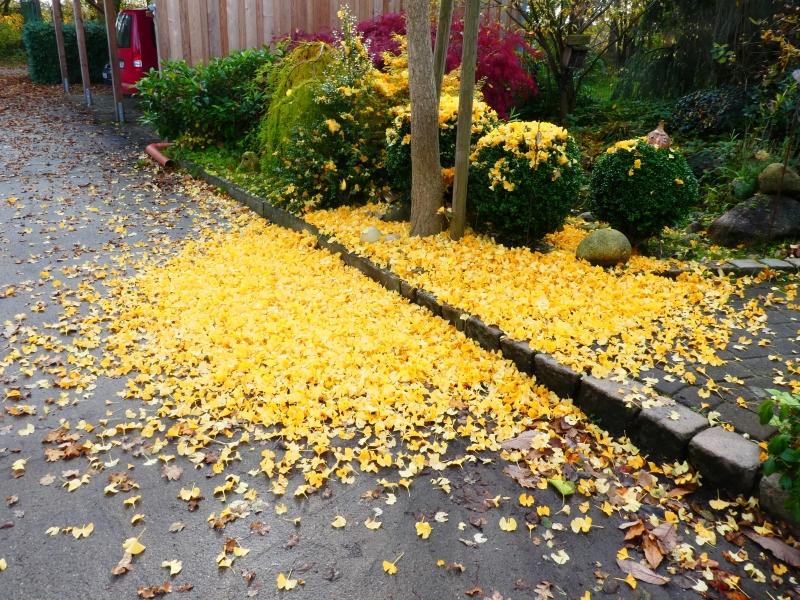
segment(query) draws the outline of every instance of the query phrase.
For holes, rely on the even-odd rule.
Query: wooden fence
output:
[[[402,10],[405,0],[157,0],[156,19],[158,31],[159,54],[162,60],[183,59],[192,64],[206,62],[211,58],[224,56],[236,50],[261,46],[298,30],[308,32],[329,31],[337,27],[338,20],[336,15],[341,5],[347,5],[359,21]],[[506,18],[497,8],[486,12],[489,18]]]

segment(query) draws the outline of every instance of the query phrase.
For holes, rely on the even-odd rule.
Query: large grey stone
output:
[[[629,385],[605,379],[599,379],[591,376],[587,376],[582,379],[575,403],[587,413],[600,419],[604,427],[614,433],[622,433],[629,429],[642,409],[639,404],[633,397],[637,391]]]
[[[632,250],[630,242],[624,234],[614,229],[605,228],[596,230],[587,235],[580,243],[576,251],[576,257],[588,261],[591,265],[604,266],[610,266],[627,262],[630,258]]]
[[[681,459],[685,454],[690,440],[698,433],[709,426],[708,420],[701,415],[679,404],[672,403],[657,407],[643,409],[638,417],[635,438],[641,447],[653,454],[668,459]]]
[[[800,532],[800,523],[785,505],[789,497],[789,493],[780,486],[780,475],[776,473],[768,477],[762,478],[759,485],[759,500],[761,508],[772,515],[785,521],[792,529],[796,534]]]
[[[705,430],[695,436],[689,443],[689,455],[692,463],[709,483],[736,493],[749,494],[753,489],[760,474],[760,451],[757,445],[736,433],[728,431],[721,427],[715,427]]]
[[[562,398],[575,398],[581,379],[581,375],[570,368],[560,363],[551,355],[542,353],[535,356],[534,361],[534,370],[536,378],[544,385],[558,396]]]
[[[765,168],[758,177],[758,185],[760,193],[771,195],[776,195],[780,194],[785,196],[800,197],[800,177],[795,170],[790,167],[784,167],[783,163],[772,163]]]
[[[715,243],[730,247],[760,243],[800,236],[800,202],[790,198],[758,195],[736,205],[713,222],[708,230],[708,236]]]

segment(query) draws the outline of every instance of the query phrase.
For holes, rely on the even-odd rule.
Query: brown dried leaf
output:
[[[752,531],[748,531],[743,534],[751,540],[763,548],[769,551],[778,559],[787,563],[793,567],[800,568],[800,550],[789,545],[779,539],[762,536]]]
[[[169,481],[175,481],[179,480],[183,472],[183,469],[177,465],[173,464],[165,464],[162,469],[162,476],[166,478]]]
[[[143,586],[138,588],[137,592],[140,597],[144,599],[150,599],[167,594],[172,592],[172,587],[170,582],[166,582],[159,586]]]
[[[655,585],[665,585],[669,582],[669,578],[657,574],[650,569],[632,560],[623,560],[617,559],[617,563],[620,569],[625,573],[631,575],[638,580]]]
[[[664,556],[659,547],[658,541],[650,535],[644,537],[643,542],[643,550],[648,563],[652,569],[657,569],[663,560]]]
[[[132,555],[129,553],[125,553],[123,557],[111,571],[113,575],[118,576],[122,575],[126,573],[131,570]]]

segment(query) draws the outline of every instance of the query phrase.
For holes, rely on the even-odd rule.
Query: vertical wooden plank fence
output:
[[[183,59],[192,64],[206,62],[211,58],[224,56],[236,50],[260,46],[297,31],[312,32],[333,30],[338,26],[337,11],[346,4],[359,21],[403,10],[405,0],[156,0],[156,20],[160,56],[162,60]],[[508,16],[500,8],[486,9],[486,18],[509,22]]]

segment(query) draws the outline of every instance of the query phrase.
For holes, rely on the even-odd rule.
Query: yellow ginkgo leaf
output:
[[[278,590],[287,591],[291,590],[297,587],[299,581],[286,576],[285,574],[281,572],[277,575],[276,582],[277,588]]]
[[[2,572],[6,570],[7,568],[7,562],[5,558],[0,558],[0,572]]]
[[[134,507],[141,499],[141,495],[135,495],[137,496],[132,496],[124,500],[123,503],[126,507]]]
[[[275,513],[278,515],[282,515],[287,513],[288,511],[288,506],[282,503],[281,504],[277,504],[275,507]]]
[[[541,505],[536,508],[538,516],[542,517],[543,516],[549,516],[550,514],[550,510],[548,506],[544,505]]]
[[[371,530],[376,530],[380,528],[382,524],[383,523],[372,518],[368,518],[364,523],[365,527]]]
[[[518,501],[520,506],[527,507],[532,507],[535,501],[535,499],[533,496],[526,493],[519,494]]]
[[[570,558],[568,554],[562,549],[554,553],[551,553],[550,558],[557,564],[562,565],[566,563]]]
[[[574,533],[580,533],[578,532],[587,533],[590,531],[592,524],[592,518],[588,516],[584,517],[580,517],[576,518],[571,521],[571,528]]]
[[[619,550],[618,551],[616,555],[617,560],[627,560],[629,557],[628,551],[627,547],[624,547]]]
[[[387,574],[391,575],[395,575],[398,571],[398,569],[395,563],[384,560],[383,563],[383,569]]]
[[[628,584],[631,588],[632,589],[636,589],[637,585],[637,582],[634,576],[630,573],[628,573],[628,574],[624,579],[623,581]]]
[[[140,543],[138,537],[131,537],[124,542],[122,546],[124,551],[134,556],[140,554],[144,551],[146,547]]]
[[[428,539],[431,534],[432,530],[430,523],[423,521],[415,523],[416,532],[419,537],[423,539]]]
[[[343,528],[345,527],[347,523],[346,519],[343,516],[339,515],[335,517],[335,519],[331,522],[331,526],[334,528]]]
[[[61,531],[60,527],[54,526],[48,528],[45,533],[50,536],[54,536],[58,535]]]
[[[517,528],[517,524],[516,520],[512,517],[502,517],[499,521],[499,526],[502,531],[511,532],[515,531]]]
[[[198,500],[201,495],[201,491],[198,486],[193,486],[191,489],[183,488],[179,491],[178,498],[188,502],[192,500]]]
[[[75,539],[86,538],[93,532],[94,528],[93,523],[90,523],[81,528],[73,527],[71,533]]]
[[[145,517],[145,515],[140,513],[134,514],[130,521],[132,525],[135,525],[143,521]]]
[[[172,560],[166,560],[161,562],[161,567],[169,569],[170,576],[175,576],[181,572],[182,568],[182,561],[174,559]]]
[[[715,510],[723,510],[731,506],[731,503],[720,499],[710,500],[709,503],[710,507]]]

